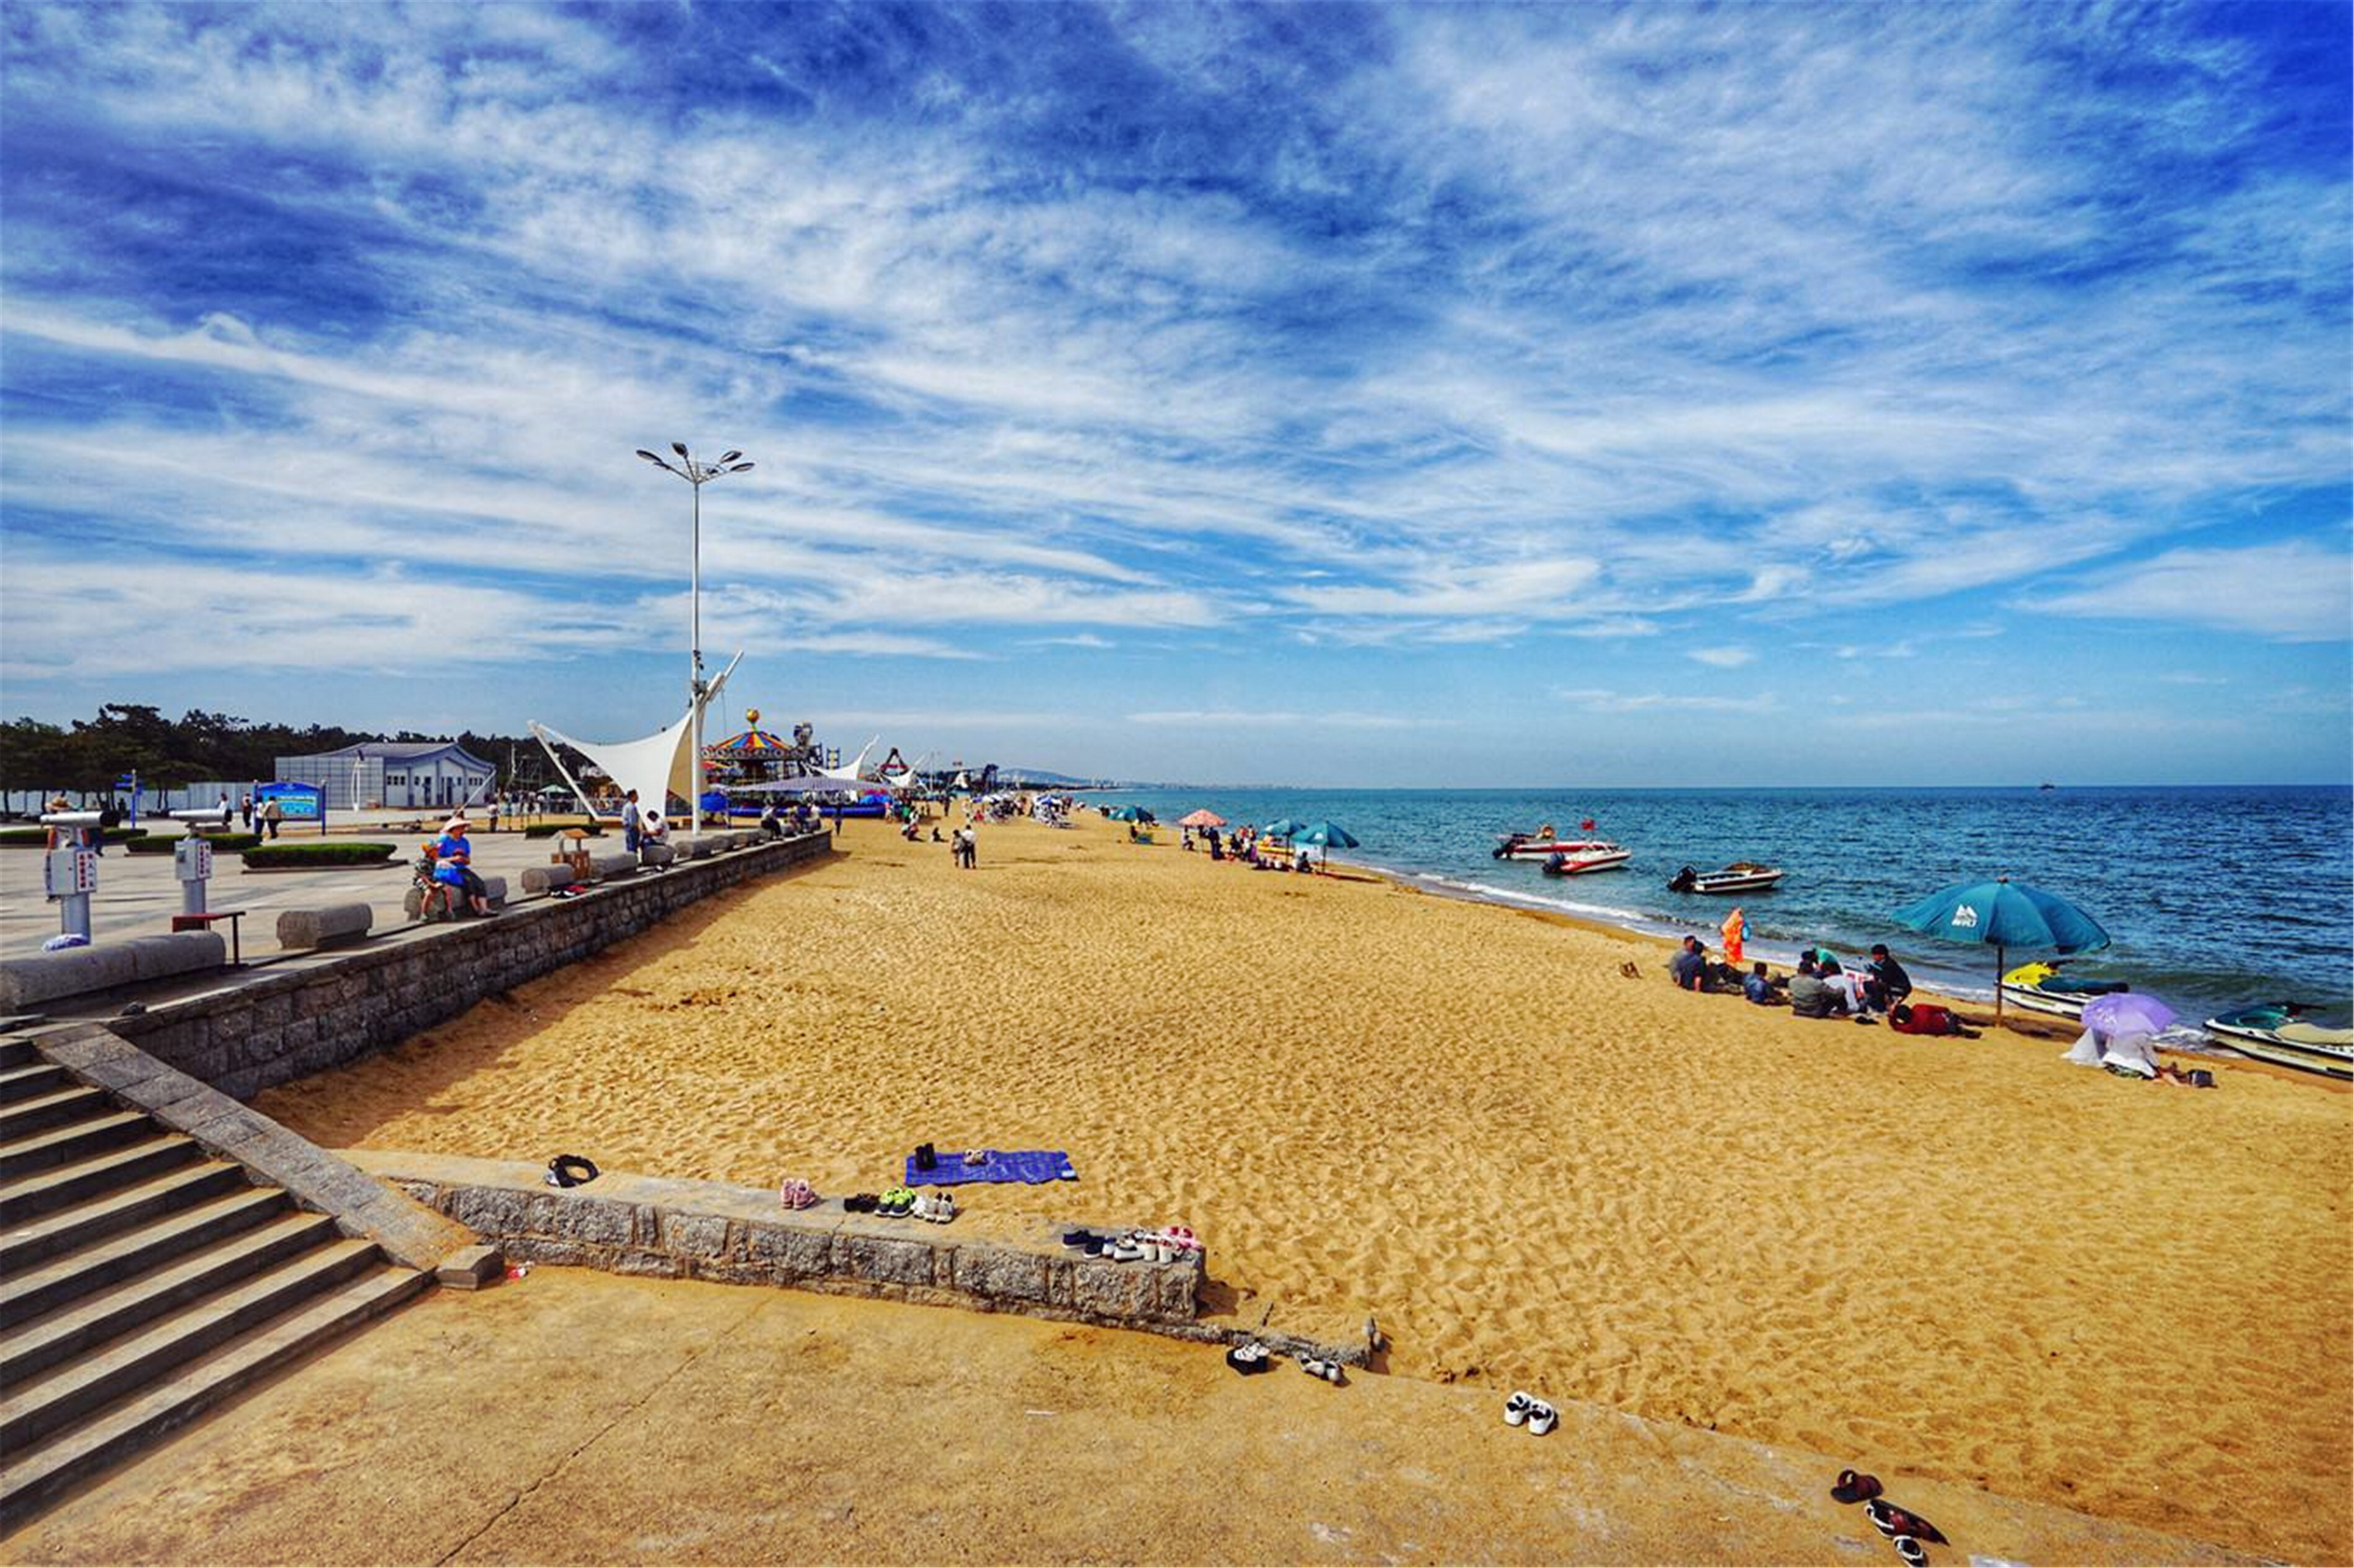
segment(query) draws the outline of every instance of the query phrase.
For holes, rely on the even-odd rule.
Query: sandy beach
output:
[[[712,905],[354,1068],[270,1091],[259,1107],[325,1144],[534,1159],[577,1150],[612,1169],[760,1184],[801,1173],[828,1192],[881,1188],[914,1143],[1067,1149],[1083,1180],[1052,1188],[967,1187],[972,1209],[1186,1223],[1206,1238],[1212,1276],[1241,1299],[1342,1318],[1377,1311],[1403,1376],[1532,1390],[2084,1510],[2303,1563],[2348,1559],[2354,1311],[2349,1094],[2321,1082],[2226,1064],[2213,1093],[2150,1086],[2063,1065],[2054,1042],[1992,1033],[1980,1041],[1922,1041],[1670,989],[1663,945],[1543,916],[1439,899],[1370,876],[1265,875],[1124,837],[1089,814],[1079,828],[983,827],[979,871],[953,870],[945,845],[907,845],[875,822],[848,825],[843,858]]]

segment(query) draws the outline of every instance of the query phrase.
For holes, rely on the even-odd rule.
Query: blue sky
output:
[[[740,447],[759,465],[704,493],[705,647],[747,652],[727,705],[920,753],[1146,779],[1415,786],[2347,780],[2350,769],[2349,12],[2345,6],[528,5],[98,6],[14,3],[2,12],[0,709],[62,720],[113,699],[364,726],[647,732],[684,703],[688,493],[632,449]]]

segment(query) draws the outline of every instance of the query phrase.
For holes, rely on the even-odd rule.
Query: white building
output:
[[[277,781],[315,784],[325,791],[325,805],[329,810],[450,808],[485,800],[496,778],[493,765],[472,755],[455,742],[386,743],[364,743],[328,753],[275,758]]]

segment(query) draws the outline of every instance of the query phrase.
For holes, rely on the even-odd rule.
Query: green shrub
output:
[[[397,853],[397,846],[388,843],[326,841],[262,844],[243,851],[243,859],[247,867],[264,868],[283,867],[313,868],[381,864],[389,862]]]
[[[603,836],[603,831],[599,825],[589,822],[572,821],[568,822],[550,822],[532,824],[523,831],[526,839],[546,839],[578,828],[590,837]]]
[[[127,840],[124,847],[133,854],[170,854],[184,834],[143,833]],[[236,853],[250,848],[262,842],[260,835],[251,833],[215,833],[195,834],[212,845],[217,854]]]
[[[0,831],[0,846],[22,846],[41,847],[46,845],[48,829],[40,825],[28,828],[11,828]],[[140,830],[120,827],[104,831],[103,836],[107,843],[123,843],[143,835]]]

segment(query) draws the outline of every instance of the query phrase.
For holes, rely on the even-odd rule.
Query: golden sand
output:
[[[2226,1065],[2212,1093],[2133,1083],[2062,1064],[2049,1039],[1923,1040],[1671,990],[1659,943],[1423,894],[1377,879],[1257,874],[1164,844],[1139,848],[1091,817],[1082,828],[985,827],[977,873],[870,822],[848,825],[845,857],[713,903],[358,1066],[270,1091],[259,1107],[323,1143],[535,1160],[576,1150],[612,1169],[758,1184],[799,1172],[831,1192],[886,1186],[915,1142],[1068,1149],[1083,1178],[1075,1188],[966,1187],[970,1208],[1189,1223],[1207,1239],[1213,1277],[1249,1299],[1340,1315],[1378,1310],[1398,1373],[1535,1391],[1843,1456],[1884,1476],[1935,1476],[2306,1563],[2349,1559],[2354,1315],[2349,1096],[2324,1083]]]

